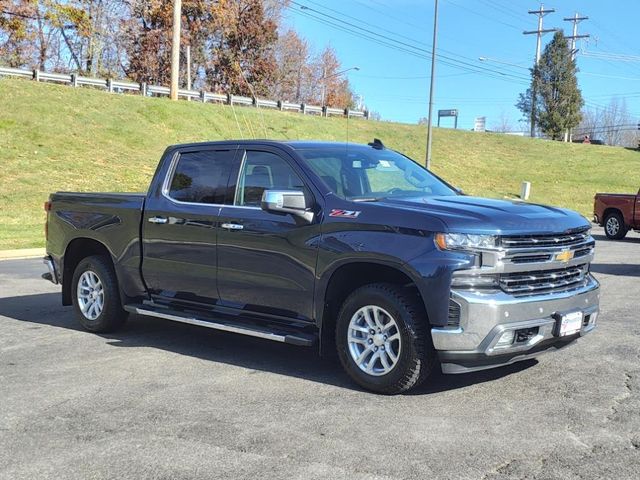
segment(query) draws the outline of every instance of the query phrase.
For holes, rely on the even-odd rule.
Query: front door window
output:
[[[268,190],[292,190],[305,191],[304,182],[284,159],[277,155],[269,152],[247,150],[245,155],[240,174],[234,204],[237,206],[260,207],[263,191]]]

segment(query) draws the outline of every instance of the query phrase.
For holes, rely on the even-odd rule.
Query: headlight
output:
[[[485,249],[496,248],[497,236],[489,235],[466,234],[460,233],[437,233],[435,236],[435,244],[442,250],[464,250]]]

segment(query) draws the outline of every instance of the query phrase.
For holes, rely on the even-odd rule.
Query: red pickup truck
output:
[[[594,202],[594,222],[603,226],[607,237],[611,239],[620,239],[624,238],[629,230],[640,230],[640,191],[636,194],[619,194],[599,193],[595,195]]]

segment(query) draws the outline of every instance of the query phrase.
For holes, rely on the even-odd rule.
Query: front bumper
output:
[[[513,296],[500,291],[493,293],[481,293],[477,291],[453,290],[450,298],[460,306],[460,328],[433,327],[432,332],[433,345],[438,352],[444,373],[462,373],[505,365],[536,356],[546,351],[560,348],[591,331],[595,328],[599,309],[599,283],[589,274],[587,283],[580,288],[571,291],[526,297]],[[578,311],[583,313],[583,322],[579,333],[565,337],[556,337],[556,329],[559,315]],[[507,331],[528,332],[528,335],[521,335],[522,341],[505,346],[497,344]]]

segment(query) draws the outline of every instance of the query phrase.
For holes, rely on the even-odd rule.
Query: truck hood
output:
[[[387,198],[381,200],[378,204],[414,211],[419,211],[441,220],[451,232],[459,232],[485,234],[548,234],[559,233],[574,229],[590,226],[589,222],[586,218],[574,211],[548,206],[518,201],[501,200],[459,195],[461,196],[415,197],[397,199]]]

